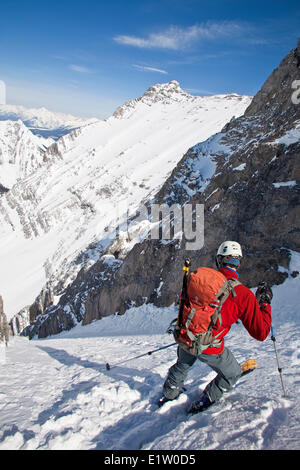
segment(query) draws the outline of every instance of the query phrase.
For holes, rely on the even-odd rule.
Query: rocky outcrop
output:
[[[299,61],[300,53],[300,38],[296,48],[290,51],[288,55],[282,60],[278,68],[276,68],[268,78],[260,90],[256,95],[245,112],[245,116],[254,116],[262,113],[266,118],[265,123],[267,127],[269,122],[275,117],[279,128],[281,123],[285,122],[287,117],[291,120],[299,117],[297,106],[293,106],[292,100],[293,88],[293,82],[300,79],[300,65]]]
[[[2,193],[3,194],[9,191],[9,189],[5,187],[0,183],[0,197]]]
[[[9,324],[10,330],[13,336],[21,334],[25,329],[27,327],[30,325],[30,319],[29,306],[22,308],[17,314],[13,316],[9,322]]]
[[[9,338],[9,327],[6,316],[4,312],[3,300],[1,296],[0,297],[0,344],[3,343],[6,345],[8,344]]]
[[[17,335],[25,333],[28,326],[36,321],[37,318],[44,314],[49,307],[53,305],[54,301],[54,294],[51,286],[47,283],[35,300],[31,305],[27,306],[22,309],[15,315],[11,319],[9,323],[10,329],[13,335]]]
[[[33,323],[39,315],[43,314],[48,307],[53,304],[54,298],[52,290],[47,284],[45,287],[37,297],[34,303],[30,306],[29,310],[30,318],[30,323]]]
[[[213,266],[217,247],[224,240],[232,239],[241,242],[244,255],[240,269],[241,281],[249,287],[254,287],[262,280],[269,281],[272,285],[282,283],[289,274],[290,250],[300,251],[300,125],[300,107],[291,100],[293,81],[300,76],[297,61],[299,43],[296,51],[291,51],[276,70],[272,73],[242,117],[232,120],[216,135],[190,149],[174,169],[150,204],[177,204],[182,208],[189,204],[195,210],[197,205],[204,205],[204,227],[199,227],[194,220],[194,229],[204,231],[204,244],[201,249],[193,250],[187,249],[185,229],[177,240],[154,240],[149,237],[135,244],[126,256],[108,266],[101,260],[87,270],[82,270],[75,281],[67,290],[56,307],[50,307],[27,332],[31,338],[36,334],[41,337],[56,333],[80,321],[84,324],[115,313],[124,314],[130,305],[140,305],[145,302],[151,302],[159,306],[167,306],[175,301],[182,282],[182,266],[186,257],[191,258],[193,268],[202,265]]]

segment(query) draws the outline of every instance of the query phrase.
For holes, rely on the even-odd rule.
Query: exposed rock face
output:
[[[0,197],[2,193],[3,194],[9,191],[9,189],[5,187],[0,183]]]
[[[299,118],[299,112],[295,106],[291,106],[291,97],[293,90],[292,83],[296,80],[300,80],[300,64],[299,60],[300,56],[300,38],[299,40],[296,49],[290,51],[288,55],[283,59],[278,68],[276,68],[268,78],[260,90],[256,95],[247,109],[245,115],[250,116],[254,116],[258,114],[264,114],[267,126],[271,119],[276,117],[276,119],[278,126],[286,121],[287,115],[290,120],[294,118]]]
[[[2,297],[0,295],[0,344],[3,343],[7,344],[9,340],[9,327],[6,316],[4,312],[3,301]]]
[[[29,307],[24,307],[18,314],[14,315],[12,319],[10,320],[9,324],[12,335],[17,335],[21,334],[30,323],[30,318]]]
[[[114,313],[123,314],[131,304],[140,305],[145,302],[152,302],[159,306],[171,305],[181,288],[183,262],[186,257],[191,258],[193,268],[203,265],[214,266],[214,258],[218,245],[225,240],[236,240],[241,243],[244,255],[240,271],[241,281],[249,287],[254,287],[262,280],[269,281],[272,285],[282,283],[288,274],[284,271],[289,269],[290,250],[300,251],[300,104],[292,103],[293,81],[300,78],[299,65],[299,43],[297,49],[290,52],[268,79],[242,117],[230,121],[221,132],[190,149],[176,167],[152,202],[159,204],[178,204],[182,207],[188,204],[195,208],[197,204],[204,204],[204,246],[198,250],[187,250],[184,232],[180,240],[167,241],[146,239],[136,244],[123,260],[106,267],[101,260],[84,273],[83,269],[62,298],[58,306],[49,309],[26,332],[31,337],[36,334],[40,337],[59,332],[81,320],[84,324]]]
[[[52,305],[54,300],[53,293],[50,287],[46,286],[41,292],[29,309],[30,317],[30,323],[33,323],[39,315],[43,314],[46,309],[51,305]]]

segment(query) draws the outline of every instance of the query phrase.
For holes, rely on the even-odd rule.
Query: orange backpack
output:
[[[219,318],[219,325],[222,326],[221,309],[223,304],[231,292],[233,296],[236,296],[234,286],[241,284],[237,279],[227,279],[222,273],[214,269],[205,267],[199,267],[196,272],[191,272],[187,282],[185,299],[180,319],[177,319],[177,324],[173,331],[174,337],[177,343],[185,350],[194,355],[200,354],[209,347],[220,347],[221,343],[218,337],[222,332],[215,336],[212,333],[213,328]]]

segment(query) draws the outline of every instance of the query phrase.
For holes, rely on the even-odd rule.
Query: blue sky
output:
[[[3,2],[0,7],[0,79],[6,83],[8,104],[19,104],[29,107],[44,106],[54,111],[68,112],[80,116],[105,118],[113,112],[117,106],[130,99],[138,97],[152,84],[178,80],[182,88],[192,94],[203,95],[234,92],[251,95],[257,92],[268,76],[290,50],[295,47],[300,34],[300,2],[285,0],[131,0],[15,0]]]

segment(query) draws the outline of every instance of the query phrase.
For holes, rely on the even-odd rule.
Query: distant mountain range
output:
[[[51,138],[55,140],[77,128],[99,120],[95,118],[87,119],[71,116],[73,115],[49,111],[46,107],[36,108],[26,108],[22,106],[12,105],[7,104],[5,105],[0,105],[0,121],[8,121],[6,120],[16,121],[21,120],[25,126],[29,128],[33,134],[46,138]]]

